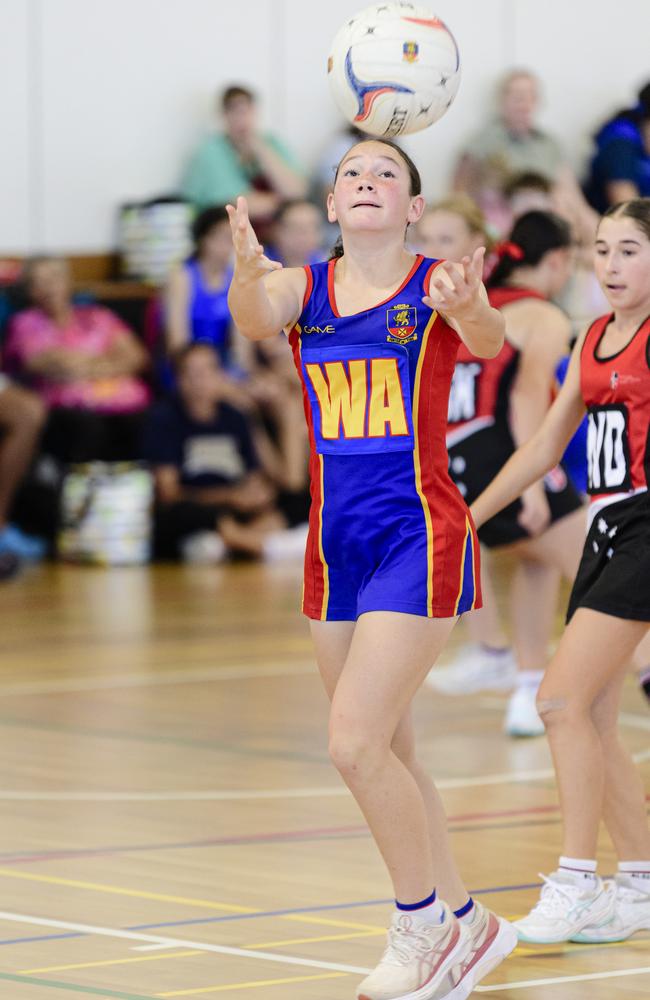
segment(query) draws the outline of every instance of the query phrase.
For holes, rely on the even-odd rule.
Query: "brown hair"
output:
[[[629,218],[633,220],[649,241],[650,239],[650,199],[649,197],[631,199],[617,204],[611,207],[604,213],[602,218]]]
[[[219,99],[222,110],[227,111],[230,105],[235,101],[241,98],[246,99],[252,103],[255,103],[255,95],[250,89],[242,85],[231,85],[222,92]]]
[[[421,194],[422,188],[421,176],[414,162],[404,150],[394,142],[390,140],[369,136],[353,144],[346,152],[337,165],[334,180],[335,185],[338,178],[340,167],[351,151],[359,145],[371,142],[381,143],[396,152],[406,165],[409,176],[409,196],[414,197]],[[339,235],[331,251],[329,259],[340,258],[344,252],[342,237]]]
[[[480,235],[488,252],[492,249],[494,242],[488,231],[486,219],[481,209],[473,199],[464,193],[457,193],[449,196],[435,203],[428,207],[423,219],[435,212],[442,211],[456,215],[462,218],[471,234]]]

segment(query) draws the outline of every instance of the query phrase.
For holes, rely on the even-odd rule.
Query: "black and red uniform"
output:
[[[615,354],[603,357],[599,348],[613,315],[606,315],[596,320],[588,330],[581,352],[581,392],[588,411],[588,490],[590,497],[588,532],[582,559],[569,604],[567,621],[578,607],[585,607],[625,619],[650,621],[650,502],[648,488],[650,473],[650,316],[645,320],[625,347]]]
[[[519,367],[520,351],[506,340],[497,356],[490,359],[476,358],[462,342],[458,352],[449,401],[447,433],[446,437],[451,477],[468,504],[472,503],[489,484],[516,449],[510,426],[510,392]],[[486,522],[478,532],[480,541],[488,547],[497,547],[529,537],[529,533],[519,524],[518,517],[523,505],[517,500]],[[580,497],[570,482],[564,469],[560,464],[545,477],[544,485],[553,523],[581,507]],[[490,304],[498,309],[512,302],[529,298],[544,299],[539,293],[529,289],[504,287],[488,289]]]

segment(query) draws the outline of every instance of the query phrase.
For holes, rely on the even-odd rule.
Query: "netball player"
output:
[[[483,524],[554,466],[586,410],[589,418],[588,440],[590,509],[588,532],[567,615],[568,624],[539,689],[537,705],[546,727],[557,776],[564,827],[563,853],[556,871],[546,878],[539,902],[516,926],[522,939],[538,942],[622,940],[641,928],[650,929],[650,842],[643,783],[617,733],[617,718],[625,671],[634,651],[648,631],[650,620],[650,505],[648,489],[650,447],[650,199],[635,199],[611,208],[600,222],[595,241],[595,271],[613,311],[595,321],[578,340],[564,385],[539,430],[520,448],[473,506],[477,524]],[[602,818],[619,857],[619,871],[612,883],[604,885],[596,874],[597,833]]]
[[[359,985],[358,1000],[461,1000],[514,946],[512,927],[469,899],[450,854],[441,802],[430,780],[415,758],[410,702],[460,614],[480,603],[478,543],[463,500],[448,476],[445,443],[447,399],[458,346],[462,341],[480,356],[496,355],[503,343],[503,319],[489,306],[481,281],[483,250],[458,265],[434,262],[406,250],[405,229],[421,216],[424,206],[418,172],[406,155],[389,142],[365,141],[354,145],[341,161],[328,202],[329,221],[340,223],[343,254],[327,262],[302,269],[283,269],[265,257],[249,223],[244,199],[229,207],[236,258],[230,301],[237,328],[254,340],[273,336],[286,329],[303,384],[312,451],[310,533],[306,551],[303,609],[310,620],[319,668],[331,701],[330,754],[364,814],[392,879],[397,902],[386,950],[377,968]]]
[[[474,501],[518,446],[535,432],[549,407],[556,382],[556,367],[568,350],[570,321],[550,299],[562,289],[570,274],[572,262],[571,237],[567,224],[553,213],[536,211],[524,215],[514,225],[510,241],[500,246],[498,261],[488,280],[489,302],[502,311],[506,324],[506,340],[497,357],[479,361],[463,344],[459,348],[449,404],[447,441],[451,476],[468,503]],[[517,558],[510,593],[511,621],[518,669],[516,688],[508,703],[505,731],[514,736],[532,736],[545,732],[535,707],[535,698],[546,664],[561,575],[573,582],[580,558],[584,529],[583,503],[561,464],[543,481],[532,484],[521,499],[483,525],[479,536],[483,546],[499,551],[507,549]],[[435,670],[430,679],[435,684]]]

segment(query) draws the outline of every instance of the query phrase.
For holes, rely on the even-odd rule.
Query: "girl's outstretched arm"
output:
[[[266,257],[249,220],[246,198],[238,197],[236,206],[227,205],[235,254],[235,267],[228,297],[229,306],[236,326],[245,337],[252,340],[262,340],[278,334],[282,329],[292,326],[300,315],[307,279],[304,270],[299,268],[283,269],[281,264]]]

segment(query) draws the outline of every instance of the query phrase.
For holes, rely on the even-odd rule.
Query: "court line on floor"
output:
[[[339,972],[366,974],[370,969],[338,963],[325,962],[296,956],[278,955],[260,950],[240,948],[203,942],[198,942],[99,926],[14,913],[7,911],[0,911],[0,920],[78,931],[85,934],[158,944],[168,944],[170,948],[184,948],[213,953],[248,958],[254,958],[275,963],[301,966]]]
[[[343,797],[351,794],[345,786],[314,786],[299,788],[267,789],[239,789],[223,790],[112,792],[85,791],[67,792],[63,791],[0,789],[0,801],[105,802],[134,802],[217,801],[251,801],[262,800]],[[526,783],[537,780],[546,780],[555,776],[552,767],[516,772],[502,772],[469,778],[448,777],[436,780],[436,786],[440,791],[499,785]]]
[[[32,975],[92,968],[157,961],[164,959],[188,958],[202,953],[196,950],[185,950],[180,952],[169,953],[165,955],[142,956],[69,964],[18,970],[18,975]],[[162,948],[168,946],[156,944],[155,948]]]
[[[366,824],[356,824],[347,826],[317,827],[284,831],[273,831],[235,836],[208,838],[192,841],[127,845],[106,845],[96,848],[67,849],[58,851],[17,853],[13,852],[0,853],[0,864],[30,863],[54,860],[66,860],[98,856],[107,856],[131,853],[171,850],[197,849],[205,847],[258,845],[268,843],[286,843],[358,833],[370,834]],[[545,814],[559,811],[559,804],[549,804],[521,809],[494,810],[447,816],[448,823],[454,824],[463,822]],[[471,829],[482,829],[479,825]]]
[[[25,977],[20,975],[0,972],[0,980],[8,981],[22,984],[33,985],[72,992],[82,993],[88,995],[112,998],[116,1000],[156,1000],[155,996],[129,993],[113,990],[55,981],[51,981],[30,977]]]
[[[475,987],[475,992],[493,992],[513,990],[538,986],[543,986],[586,981],[593,981],[628,976],[632,976],[650,973],[650,966],[648,967],[593,973],[588,973],[571,976],[555,977],[534,980],[522,981]]]
[[[248,913],[233,914],[225,916],[192,918],[180,920],[147,923],[129,926],[125,930],[134,931],[152,930],[171,927],[177,927],[217,923],[288,916],[294,917],[297,922],[306,922],[304,915],[309,914],[379,906],[392,905],[394,901],[388,898],[347,902],[269,911],[259,910]],[[67,933],[24,937],[0,940],[0,946],[34,943],[55,940],[64,940],[84,936],[78,933]],[[472,896],[515,891],[520,891],[539,888],[542,883],[525,883],[474,889],[469,890]],[[159,948],[167,946],[157,943],[146,948]]]
[[[270,986],[304,982],[346,977],[350,973],[332,972],[317,975],[258,981],[243,982],[175,991],[156,994],[159,998],[169,998],[221,992],[232,990],[245,989],[266,986]]]
[[[304,661],[288,665],[286,661],[264,665],[231,665],[223,667],[192,668],[185,670],[162,671],[158,673],[140,673],[93,678],[86,675],[58,680],[25,681],[0,685],[0,698],[16,696],[76,693],[127,688],[169,686],[188,683],[215,682],[302,675],[318,677],[314,662]]]

